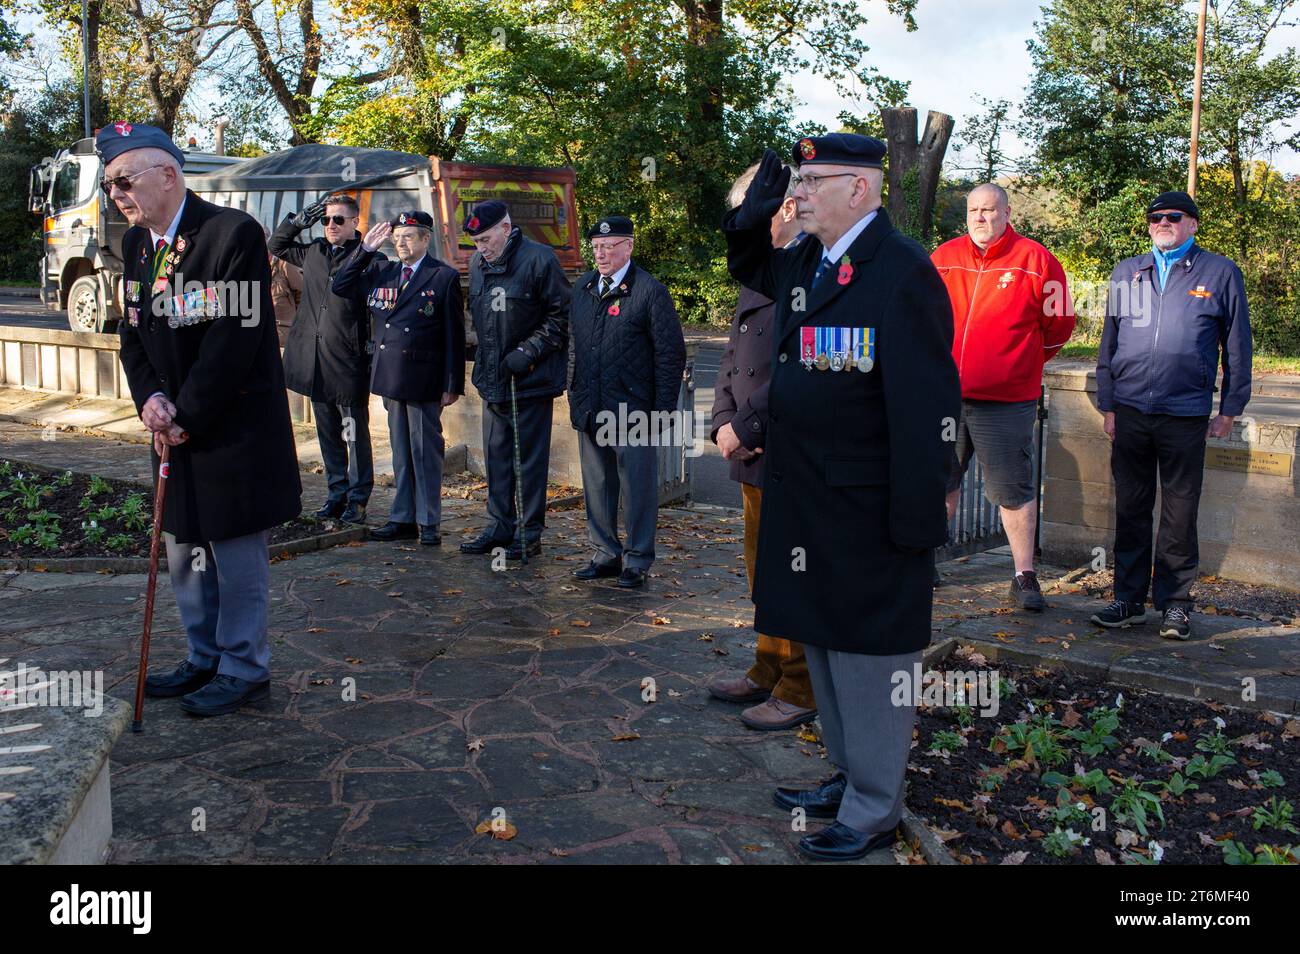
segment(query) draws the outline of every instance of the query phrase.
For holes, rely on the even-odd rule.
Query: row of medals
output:
[[[819,353],[815,359],[803,359],[802,363],[810,370],[813,366],[822,371],[828,370],[839,371],[856,369],[861,372],[866,373],[872,370],[874,363],[873,359],[865,355],[855,360],[850,353],[846,352]]]

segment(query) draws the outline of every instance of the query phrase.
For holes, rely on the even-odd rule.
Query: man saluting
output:
[[[388,523],[370,532],[375,540],[416,539],[425,545],[440,545],[441,488],[445,447],[441,423],[442,408],[453,404],[464,391],[465,337],[462,296],[458,270],[427,254],[433,222],[429,213],[411,210],[372,227],[333,278],[332,287],[337,296],[365,295],[375,335],[370,391],[381,396],[387,411],[396,488]],[[374,261],[377,250],[391,235],[399,261]]]
[[[164,528],[170,578],[189,644],[189,656],[173,673],[149,675],[144,690],[153,697],[182,696],[181,708],[199,717],[224,714],[269,695],[267,620],[269,597],[268,529],[299,515],[301,489],[273,311],[268,254],[262,226],[244,212],[212,205],[185,189],[182,153],[161,129],[121,122],[102,128],[95,141],[107,175],[101,185],[132,226],[123,237],[124,321],[120,324],[121,358],[140,419],[153,432],[155,461],[164,444],[173,447]]]
[[[911,674],[930,638],[932,550],[947,539],[943,505],[951,448],[943,439],[960,412],[960,389],[951,351],[953,324],[946,288],[922,247],[895,230],[880,202],[885,143],[871,137],[839,134],[800,140],[794,148],[797,218],[808,238],[792,249],[773,248],[769,222],[785,198],[790,172],[769,149],[741,204],[724,222],[730,273],[741,282],[776,302],[760,535],[753,593],[756,631],[803,644],[834,777],[815,791],[776,790],[777,806],[837,821],[800,841],[800,851],[819,860],[851,860],[892,842],[902,809],[904,780],[915,715],[914,699],[893,705],[895,673]]]

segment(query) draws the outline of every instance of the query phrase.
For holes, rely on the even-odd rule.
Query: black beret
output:
[[[823,136],[801,138],[792,148],[792,156],[796,167],[807,164],[831,164],[883,168],[883,160],[888,150],[885,143],[873,137],[846,133],[836,133]]]
[[[1160,210],[1170,210],[1183,212],[1200,221],[1199,210],[1195,202],[1186,192],[1178,191],[1170,191],[1161,194],[1151,201],[1146,210],[1147,214]]]
[[[183,168],[185,157],[184,153],[177,147],[168,134],[155,126],[122,122],[117,122],[102,127],[97,133],[95,139],[95,148],[102,162],[106,166],[119,155],[131,150],[143,148],[156,148],[169,152]]]
[[[417,210],[400,212],[392,219],[390,224],[394,227],[406,226],[417,227],[432,230],[433,224],[432,218],[428,213]]]
[[[587,236],[589,240],[598,237],[633,237],[633,221],[628,217],[617,215],[610,215],[602,218],[593,225],[589,231]]]
[[[463,231],[471,236],[475,236],[499,224],[508,215],[508,207],[505,202],[498,200],[488,200],[472,205],[468,211],[463,224]]]

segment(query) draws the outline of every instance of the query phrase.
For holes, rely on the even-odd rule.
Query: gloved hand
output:
[[[527,374],[532,368],[532,360],[523,348],[517,348],[506,355],[503,363],[513,377],[520,378]]]
[[[734,219],[735,226],[740,229],[766,228],[784,200],[790,176],[790,170],[782,165],[780,157],[774,150],[767,149]]]
[[[302,230],[310,227],[321,220],[324,216],[325,208],[324,204],[318,201],[307,207],[293,217],[292,222],[295,228]]]

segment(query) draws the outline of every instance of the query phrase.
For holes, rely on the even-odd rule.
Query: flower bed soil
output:
[[[943,706],[921,706],[917,738],[909,763],[910,807],[930,824],[956,859],[965,864],[1143,864],[1300,863],[1300,817],[1277,818],[1300,799],[1300,720],[1109,686],[1069,673],[1001,666],[999,680],[1014,685],[994,717]],[[941,665],[950,671],[990,671],[979,653],[965,646]],[[1145,834],[1117,800],[1127,789],[1147,810]],[[1070,734],[1087,735],[1116,708],[1119,722],[1091,737],[1092,755]],[[1216,752],[1228,761],[1210,778],[1195,777],[1195,771],[1213,760]],[[1257,809],[1272,810],[1280,828],[1265,820],[1257,829]],[[1104,830],[1093,830],[1096,807],[1104,808]],[[1178,792],[1179,778],[1198,787]],[[1017,733],[1024,733],[1032,744],[1021,748]],[[1155,816],[1154,805],[1163,812],[1164,824]],[[1041,732],[1030,736],[1036,719]]]

